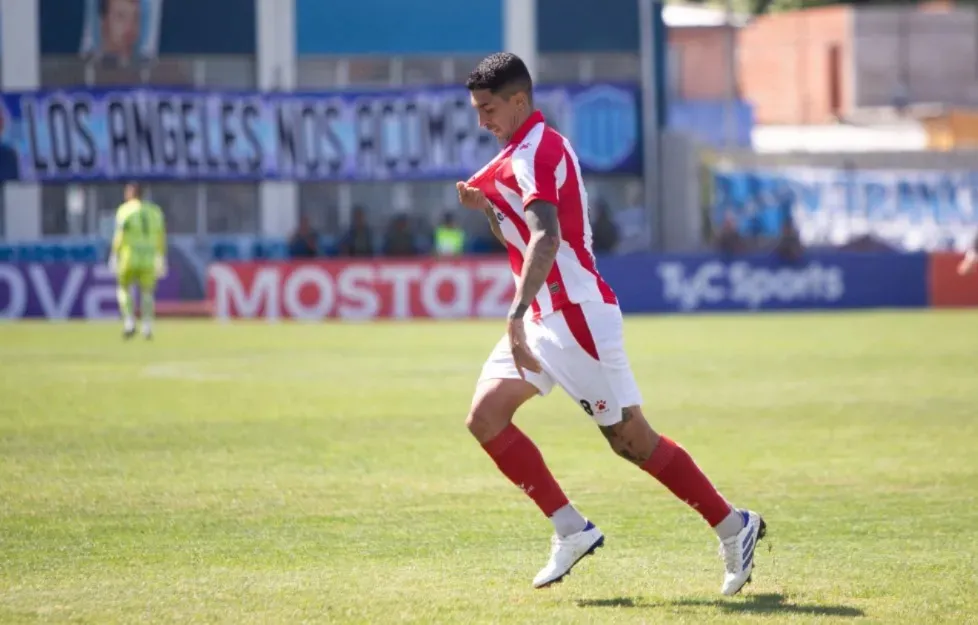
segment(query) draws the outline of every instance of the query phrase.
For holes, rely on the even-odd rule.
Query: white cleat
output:
[[[754,555],[757,544],[766,534],[766,525],[763,519],[757,513],[742,509],[740,513],[744,520],[744,527],[738,535],[722,540],[720,546],[720,555],[724,561],[725,567],[725,575],[721,591],[723,595],[730,596],[737,594],[746,584],[750,582],[754,564]]]
[[[552,538],[552,543],[550,559],[545,567],[539,571],[533,581],[533,587],[539,589],[561,581],[581,559],[591,554],[604,544],[604,535],[589,520],[582,531],[562,538],[555,534]]]

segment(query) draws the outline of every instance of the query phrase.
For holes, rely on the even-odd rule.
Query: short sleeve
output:
[[[513,172],[520,189],[524,207],[535,201],[539,200],[558,205],[558,169],[563,165],[563,150],[551,145],[549,140],[545,137],[537,143],[519,147],[510,159]]]
[[[126,204],[122,204],[117,208],[115,218],[115,224],[116,228],[120,230],[124,229],[125,224],[128,213],[126,209]]]

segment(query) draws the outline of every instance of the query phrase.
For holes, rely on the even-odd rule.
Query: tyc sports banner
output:
[[[480,130],[466,90],[454,88],[398,91],[293,93],[224,92],[144,88],[103,90],[78,89],[3,94],[0,115],[0,180],[59,182],[137,179],[150,180],[242,180],[371,181],[464,178],[480,168],[500,149],[492,135]],[[595,173],[640,173],[639,91],[635,85],[540,86],[535,98],[551,124],[572,139],[584,171]]]

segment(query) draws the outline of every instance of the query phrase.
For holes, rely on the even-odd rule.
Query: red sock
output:
[[[529,438],[514,425],[510,424],[497,436],[482,446],[495,462],[500,471],[512,482],[523,490],[538,506],[548,518],[560,508],[567,505],[569,501],[547,467],[539,450]]]
[[[659,481],[677,497],[696,510],[713,528],[725,519],[731,511],[731,507],[700,469],[685,449],[665,436],[660,436],[659,442],[651,456],[641,467]]]

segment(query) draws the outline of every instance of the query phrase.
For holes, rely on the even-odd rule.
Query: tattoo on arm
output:
[[[488,220],[492,232],[504,247],[506,246],[506,241],[499,225],[499,223],[496,217],[494,205],[490,202],[489,206],[484,209],[485,214]]]
[[[538,200],[532,202],[525,210],[526,220],[530,233],[521,276],[514,301],[509,314],[510,319],[522,318],[544,284],[553,266],[560,243],[560,231],[557,207],[548,202]]]

